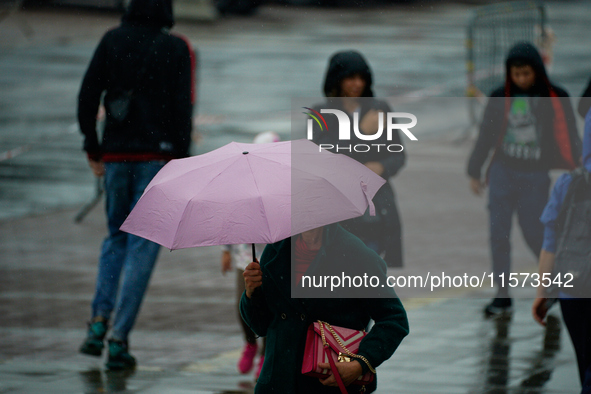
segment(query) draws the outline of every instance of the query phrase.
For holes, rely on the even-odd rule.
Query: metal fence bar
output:
[[[471,15],[468,22],[466,33],[466,60],[467,82],[466,96],[471,98],[468,102],[468,108],[470,124],[463,137],[468,137],[479,123],[487,95],[496,87],[502,84],[504,75],[504,58],[509,49],[518,41],[529,41],[535,44],[544,54],[546,43],[546,14],[545,7],[541,1],[513,1],[515,2],[499,3],[478,7]]]
[[[102,196],[104,193],[104,177],[96,177],[95,194],[91,201],[90,201],[82,207],[76,215],[74,219],[74,223],[80,223],[85,217],[101,200]]]

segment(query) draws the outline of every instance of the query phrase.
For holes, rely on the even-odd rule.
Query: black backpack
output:
[[[566,194],[556,222],[556,238],[557,242],[554,269],[552,274],[553,286],[548,290],[555,295],[559,290],[574,297],[591,297],[591,174],[583,168],[579,168],[571,172],[572,179]],[[563,283],[554,282],[557,277]]]

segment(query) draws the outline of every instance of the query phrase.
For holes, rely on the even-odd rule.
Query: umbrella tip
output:
[[[248,151],[247,151],[241,152],[245,155],[249,153]]]

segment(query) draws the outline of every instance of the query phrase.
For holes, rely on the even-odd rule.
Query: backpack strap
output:
[[[569,220],[570,213],[572,212],[572,204],[570,203],[574,198],[579,188],[579,184],[591,184],[591,177],[589,171],[582,167],[579,167],[570,172],[571,180],[556,220],[556,228],[557,240],[559,240],[559,244],[557,244],[557,250],[561,247],[564,239],[563,233],[565,225]]]
[[[560,99],[553,88],[549,85],[551,103],[554,111],[554,120],[553,125],[555,142],[558,147],[562,162],[560,163],[554,163],[553,168],[575,169],[576,167],[575,161],[572,150],[569,130],[564,109]]]

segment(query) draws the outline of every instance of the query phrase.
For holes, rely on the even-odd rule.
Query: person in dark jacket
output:
[[[350,119],[351,127],[354,128],[354,113],[358,115],[360,132],[364,134],[375,134],[379,126],[379,117],[385,118],[384,114],[392,111],[386,102],[375,99],[372,89],[372,73],[368,64],[361,54],[355,51],[344,51],[334,54],[330,59],[324,82],[324,93],[328,101],[320,106],[315,107],[316,112],[323,108],[337,109],[345,112]],[[342,223],[345,228],[361,239],[371,248],[381,255],[390,267],[403,267],[402,227],[392,186],[388,181],[378,192],[374,198],[376,209],[376,217],[371,217],[367,212],[364,216]],[[392,140],[388,142],[386,131],[376,140],[372,140],[370,144],[383,144],[381,149],[373,147],[368,152],[343,149],[339,149],[338,153],[345,154],[362,163],[387,180],[395,176],[405,164],[405,155],[397,128],[392,134]],[[349,146],[360,144],[368,145],[368,141],[362,140],[352,132],[350,141],[339,141],[339,127],[336,116],[323,116],[327,123],[326,130],[314,127],[313,141],[318,144],[344,145]],[[385,146],[400,146],[390,152]]]
[[[577,132],[574,114],[567,92],[550,82],[540,55],[532,43],[522,42],[517,44],[509,51],[506,61],[506,83],[492,93],[485,110],[478,138],[469,159],[467,171],[470,178],[470,187],[474,194],[480,195],[488,182],[489,189],[490,241],[492,256],[492,267],[498,292],[495,298],[484,310],[487,316],[511,311],[512,303],[508,289],[508,280],[511,268],[510,253],[510,235],[513,213],[517,211],[520,226],[527,244],[537,258],[541,250],[543,239],[543,227],[539,219],[547,201],[550,182],[548,171],[555,168],[573,169],[580,158],[581,142]],[[481,168],[493,151],[488,170],[483,180]]]
[[[108,235],[103,244],[100,256],[95,295],[92,304],[92,313],[86,339],[79,350],[84,354],[101,356],[111,314],[115,314],[109,341],[107,367],[111,369],[133,368],[137,360],[129,353],[128,336],[133,326],[157,258],[159,245],[119,230],[121,225],[153,177],[168,160],[188,156],[191,136],[194,95],[194,55],[187,40],[167,32],[174,25],[171,0],[133,0],[123,18],[120,26],[107,32],[100,41],[83,80],[78,99],[78,118],[90,167],[96,176],[104,176],[108,225]],[[102,139],[97,136],[96,123],[97,113],[103,93],[106,118]]]
[[[256,262],[249,264],[244,273],[246,289],[241,298],[240,309],[243,318],[256,334],[268,338],[264,364],[255,388],[255,394],[274,393],[290,394],[301,393],[337,393],[335,377],[320,379],[303,375],[301,371],[308,326],[319,319],[333,325],[359,330],[365,329],[372,318],[376,323],[361,342],[358,354],[365,357],[367,363],[357,359],[350,362],[337,363],[339,373],[349,393],[372,392],[376,389],[376,380],[367,386],[349,385],[358,377],[377,367],[391,356],[409,331],[406,313],[400,301],[392,289],[378,287],[375,298],[361,298],[361,292],[368,289],[343,288],[338,294],[330,294],[331,298],[320,298],[327,295],[327,289],[313,289],[312,293],[319,298],[292,298],[292,286],[298,285],[301,279],[298,267],[292,267],[292,257],[295,265],[306,265],[301,271],[307,275],[322,275],[346,270],[348,276],[360,275],[377,276],[383,284],[386,279],[386,266],[383,260],[360,240],[337,224],[321,227],[267,246],[261,256],[260,265]],[[349,267],[358,271],[350,271],[344,267]]]

